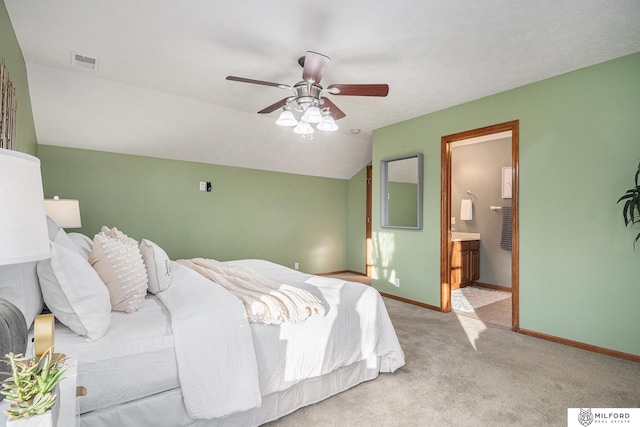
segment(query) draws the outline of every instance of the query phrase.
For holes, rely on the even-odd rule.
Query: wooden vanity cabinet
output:
[[[456,241],[452,242],[451,268],[451,289],[457,289],[472,284],[479,279],[480,273],[480,256],[479,252],[480,244],[480,240],[471,240],[469,241]]]

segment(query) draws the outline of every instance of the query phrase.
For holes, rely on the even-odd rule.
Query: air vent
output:
[[[71,62],[74,67],[77,67],[95,71],[98,66],[97,59],[91,57],[78,54],[74,52],[71,52]]]

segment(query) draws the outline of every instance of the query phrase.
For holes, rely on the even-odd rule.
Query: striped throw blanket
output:
[[[247,267],[238,265],[230,265],[211,259],[195,258],[187,260],[178,260],[177,262],[191,269],[228,290],[241,300],[246,310],[249,322],[259,322],[268,324],[299,323],[311,316],[324,316],[325,308],[322,300],[315,295],[303,289],[281,283],[262,275]]]

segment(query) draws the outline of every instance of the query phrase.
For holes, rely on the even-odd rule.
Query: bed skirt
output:
[[[201,427],[230,426],[258,426],[285,416],[302,407],[318,402],[378,376],[380,360],[374,361],[363,360],[346,367],[342,367],[325,375],[304,380],[285,390],[262,397],[262,405],[257,408],[233,414],[222,419],[193,420],[188,416],[184,406],[180,389],[175,389],[105,409],[82,414],[80,418],[80,427],[89,427],[137,426],[170,427],[182,426]]]

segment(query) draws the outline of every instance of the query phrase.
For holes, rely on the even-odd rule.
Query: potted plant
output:
[[[65,363],[66,359],[64,355],[54,354],[50,348],[41,357],[25,357],[21,354],[15,355],[11,353],[7,354],[5,361],[10,367],[9,377],[3,381],[1,393],[5,396],[5,400],[11,404],[5,413],[8,417],[7,427],[26,427],[45,426],[50,427],[54,426],[57,416],[56,406],[57,396],[57,387],[67,369]]]
[[[623,208],[623,217],[625,222],[625,226],[632,226],[635,224],[640,223],[640,187],[639,183],[640,177],[640,162],[638,165],[638,169],[635,174],[635,187],[628,190],[626,192],[617,202],[625,201]],[[640,237],[640,233],[634,238],[634,248]]]

